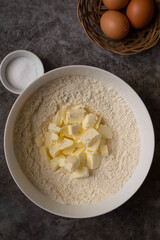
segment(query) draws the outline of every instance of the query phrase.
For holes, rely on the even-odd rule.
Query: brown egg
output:
[[[106,11],[102,16],[100,20],[100,25],[103,32],[106,36],[114,40],[120,40],[127,36],[128,33],[130,29],[130,25],[128,20],[126,16],[123,14],[117,11]]]
[[[155,10],[155,5],[153,1],[154,0],[131,0],[128,5],[127,7],[126,14],[133,28],[139,29],[143,28],[149,24],[153,17]]]
[[[104,5],[109,9],[112,10],[120,10],[124,8],[128,4],[129,0],[103,0]]]

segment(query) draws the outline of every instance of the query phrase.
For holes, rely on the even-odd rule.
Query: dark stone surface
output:
[[[17,97],[18,96],[9,92],[0,84],[0,239],[5,240],[10,240],[15,239],[19,240],[42,239],[88,240],[92,239],[123,240],[143,240],[160,239],[160,44],[144,53],[134,56],[123,56],[115,55],[105,52],[99,47],[89,41],[77,19],[76,13],[77,1],[69,0],[0,0],[0,62],[9,52],[20,49],[24,49],[32,51],[42,59],[46,71],[62,66],[74,64],[84,64],[98,67],[109,71],[120,77],[132,86],[134,90],[138,93],[146,105],[151,115],[153,122],[156,135],[156,151],[151,169],[144,183],[134,196],[126,203],[114,211],[96,218],[86,219],[68,219],[52,215],[37,207],[23,195],[14,182],[8,170],[5,160],[3,149],[3,136],[4,128],[8,113]]]

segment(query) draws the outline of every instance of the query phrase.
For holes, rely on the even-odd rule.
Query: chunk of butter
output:
[[[63,126],[61,129],[60,136],[65,137],[69,137],[70,138],[71,137],[69,133],[68,132],[68,127],[67,126]]]
[[[60,160],[60,167],[64,167],[62,168],[67,171],[69,173],[73,173],[78,167],[80,163],[79,159],[78,159],[74,156],[68,156],[65,160],[63,159]]]
[[[90,154],[89,152],[87,155],[87,167],[90,169],[94,169],[99,168],[101,164],[101,160],[102,158],[100,154],[98,153]]]
[[[51,140],[56,141],[60,138],[59,137],[56,133],[52,132],[50,136]]]
[[[69,147],[73,146],[74,142],[71,140],[67,138],[64,138],[62,142],[60,144],[59,149],[62,150],[63,150]]]
[[[102,145],[100,146],[101,154],[103,157],[107,157],[109,152],[108,151],[108,146],[106,145]]]
[[[66,114],[66,123],[68,124],[77,123],[81,123],[83,121],[85,114],[85,113],[84,109],[75,109],[73,110],[71,109],[67,111]]]
[[[96,142],[91,145],[92,146],[87,147],[86,151],[95,152],[98,150],[100,144],[100,140],[99,138]]]
[[[87,114],[84,119],[83,122],[82,126],[84,130],[85,129],[90,128],[94,126],[96,122],[97,118],[97,116],[91,113],[89,114]]]
[[[61,128],[60,127],[56,127],[58,126],[54,123],[50,123],[48,127],[48,130],[51,131],[59,133],[61,130]]]
[[[53,145],[50,149],[49,147],[49,152],[50,154],[53,158],[59,154],[60,152],[59,148],[57,146]]]
[[[85,148],[80,148],[82,149],[78,149],[72,154],[75,156],[79,159],[81,163],[85,166],[87,162],[86,161],[86,153],[84,152]]]
[[[54,161],[56,162],[59,167],[60,165],[60,160],[63,159],[65,160],[66,159],[64,155],[60,153],[60,154],[57,155],[59,156],[54,157]]]
[[[68,125],[68,131],[69,135],[76,135],[81,128],[81,124],[74,124],[72,125]]]
[[[91,128],[89,129],[82,135],[81,140],[84,144],[84,145],[88,147],[89,146],[91,146],[94,142],[100,138],[100,136],[99,132],[94,129],[95,128]]]
[[[82,140],[75,140],[75,146],[80,149],[85,147],[85,145],[80,141]]]
[[[64,114],[62,110],[59,110],[59,112],[58,110],[55,118],[55,121],[58,126],[61,126],[64,120]]]
[[[86,167],[82,167],[80,168],[76,169],[78,170],[74,170],[76,171],[72,173],[71,177],[74,178],[84,178],[89,177],[89,169]]]
[[[50,161],[52,169],[55,171],[59,168],[58,164],[54,161],[54,159]]]
[[[100,124],[100,131],[99,129],[100,133],[101,135],[102,133],[102,136],[106,137],[108,139],[112,139],[113,133],[112,129],[110,128],[106,125]]]
[[[96,129],[98,129],[100,125],[101,119],[102,121],[102,116],[99,116],[98,120],[96,124]]]
[[[69,147],[63,150],[63,154],[66,155],[70,155],[74,152],[75,148],[75,146],[70,146],[72,147]]]

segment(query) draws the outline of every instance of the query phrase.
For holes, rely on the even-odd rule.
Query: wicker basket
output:
[[[77,13],[79,20],[83,27],[88,37],[94,42],[107,51],[123,55],[133,55],[141,52],[153,47],[157,44],[160,37],[160,0],[156,2],[156,12],[152,21],[145,29],[139,30],[131,29],[129,35],[124,39],[120,41],[114,41],[106,37],[103,33],[100,28],[100,19],[102,14],[106,11],[106,7],[103,4],[103,0],[79,0],[78,2]]]

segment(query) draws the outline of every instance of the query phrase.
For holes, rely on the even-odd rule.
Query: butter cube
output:
[[[62,142],[61,141],[59,149],[62,150],[63,150],[69,147],[73,146],[74,142],[71,140],[67,138],[64,138]]]
[[[80,148],[82,149],[78,149],[72,154],[77,157],[83,165],[86,165],[87,162],[85,161],[87,160],[86,157],[86,153],[84,152],[85,148]]]
[[[82,140],[75,140],[75,146],[80,149],[81,148],[85,148],[85,145],[80,141]]]
[[[57,113],[55,119],[55,123],[59,126],[61,126],[64,120],[64,114],[62,110],[61,110],[57,111]]]
[[[47,149],[43,146],[40,150],[40,154],[42,158],[43,158],[47,161],[50,161],[51,159],[51,158],[48,153]]]
[[[94,126],[96,122],[97,118],[96,115],[95,115],[91,113],[89,114],[87,114],[84,119],[83,122],[82,126],[84,130],[85,129],[90,128]]]
[[[50,148],[52,146],[52,142],[50,137],[50,133],[48,132],[46,132],[45,135],[45,147]]]
[[[67,126],[63,126],[61,129],[60,136],[65,137],[71,138],[69,137],[71,137],[68,132],[68,127]]]
[[[87,167],[90,169],[94,169],[99,168],[101,164],[101,160],[102,158],[100,154],[98,153],[90,154],[89,152],[87,155]]]
[[[100,143],[100,139],[97,140],[97,141],[90,146],[89,147],[88,146],[86,150],[92,152],[96,152],[98,150]]]
[[[102,116],[99,116],[98,120],[96,124],[96,129],[98,129],[100,125],[101,119],[102,121]]]
[[[86,167],[80,167],[82,168],[78,168],[75,172],[72,173],[71,177],[74,178],[84,178],[89,177],[89,169]]]
[[[55,127],[56,127],[58,126],[54,123],[50,123],[48,126],[48,130],[51,131],[53,131]]]
[[[69,147],[63,150],[63,154],[66,155],[70,155],[74,152],[75,148],[75,146],[70,146],[72,147]]]
[[[108,146],[106,145],[101,145],[100,147],[101,151],[101,155],[104,157],[107,157],[108,155]]]
[[[81,124],[74,124],[72,125],[68,125],[68,131],[69,135],[76,135],[81,128]]]
[[[56,127],[58,126],[54,123],[50,123],[48,127],[48,130],[51,131],[59,133],[61,130],[61,128],[60,127]]]
[[[57,146],[53,145],[50,149],[49,147],[49,152],[50,154],[53,158],[59,154],[60,152],[59,148]]]
[[[107,138],[108,139],[112,139],[113,133],[112,129],[110,128],[106,125],[100,124],[100,132],[102,135],[103,136]]]
[[[52,132],[50,136],[51,140],[56,141],[60,138],[59,137],[56,133]]]
[[[61,154],[59,154],[55,157],[54,158],[55,163],[56,162],[59,167],[60,165],[60,160],[62,159],[66,159],[66,157],[64,155],[60,153]]]
[[[77,123],[81,123],[83,121],[85,114],[85,110],[83,109],[75,109],[73,110],[71,109],[67,111],[66,114],[66,123],[68,124]]]
[[[79,159],[78,159],[74,156],[69,156],[65,159],[61,159],[60,162],[60,167],[61,167],[69,173],[72,173],[78,168],[80,163]]]
[[[54,161],[54,159],[50,161],[51,165],[51,168],[55,171],[59,168],[58,164]]]
[[[89,129],[82,135],[81,140],[84,144],[84,145],[88,147],[89,146],[91,146],[94,142],[100,138],[100,136],[99,132],[94,129],[95,128],[91,128]]]
[[[44,139],[41,133],[40,135],[39,135],[35,138],[35,142],[38,146],[42,146],[44,141]]]

